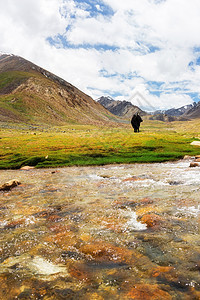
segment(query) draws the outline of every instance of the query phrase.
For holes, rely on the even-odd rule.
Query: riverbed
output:
[[[19,180],[21,184],[10,191],[0,193],[0,285],[0,299],[109,299],[200,299],[200,168],[189,168],[189,161],[183,160],[176,162],[149,164],[114,165],[87,167],[72,167],[52,169],[12,170],[0,171],[0,184],[13,179]]]

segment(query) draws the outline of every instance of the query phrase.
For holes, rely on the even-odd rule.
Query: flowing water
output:
[[[71,167],[59,169],[35,169],[27,171],[17,170],[1,171],[0,179],[1,183],[17,178],[22,184],[7,192],[0,192],[0,299],[144,299],[200,299],[200,168],[189,168],[189,161],[180,161],[176,163],[113,165],[99,167]]]

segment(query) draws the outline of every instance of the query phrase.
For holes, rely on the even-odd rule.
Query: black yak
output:
[[[140,123],[143,121],[139,114],[137,113],[138,114],[134,114],[131,120],[131,124],[134,129],[134,132],[139,132]]]

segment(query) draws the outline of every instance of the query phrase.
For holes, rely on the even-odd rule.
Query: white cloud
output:
[[[194,47],[200,47],[199,35],[200,19],[200,0],[167,0],[163,1],[149,0],[125,0],[121,1],[107,0],[91,5],[83,1],[76,2],[72,0],[8,0],[0,2],[0,34],[1,46],[0,51],[10,52],[30,60],[67,80],[95,98],[99,97],[104,93],[117,96],[121,99],[129,99],[137,89],[156,108],[165,108],[184,105],[193,102],[188,93],[200,93],[200,67],[194,63],[200,54],[193,51]],[[106,7],[102,7],[102,3],[109,6],[114,13],[106,14]],[[156,85],[152,88],[151,82],[163,82],[162,86]],[[48,40],[49,36],[56,41],[55,45],[50,44]],[[188,65],[193,61],[192,68]],[[157,90],[157,94],[151,94]]]

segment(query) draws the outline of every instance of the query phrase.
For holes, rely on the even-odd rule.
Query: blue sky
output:
[[[63,78],[96,99],[104,94],[120,100],[130,100],[134,104],[142,106],[146,109],[164,109],[182,106],[200,100],[200,41],[199,37],[200,19],[200,0],[125,0],[121,1],[115,0],[17,0],[9,0],[0,2],[0,36],[1,42],[0,51],[19,55],[41,66]],[[138,104],[137,99],[133,97],[138,91],[143,97]]]

